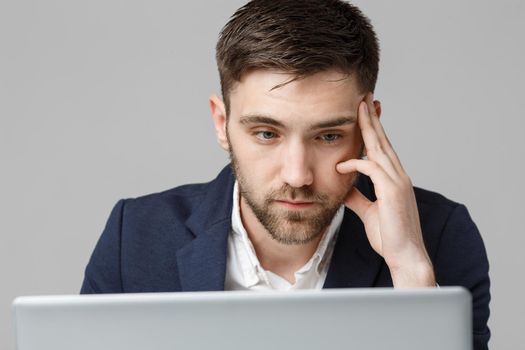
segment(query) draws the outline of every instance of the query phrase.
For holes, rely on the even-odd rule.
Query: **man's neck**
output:
[[[295,278],[294,273],[307,263],[316,250],[323,235],[320,235],[310,242],[303,244],[291,245],[281,243],[272,238],[266,229],[260,222],[241,196],[240,205],[241,219],[249,237],[261,266],[266,270],[270,271],[284,278],[291,283],[295,283]]]

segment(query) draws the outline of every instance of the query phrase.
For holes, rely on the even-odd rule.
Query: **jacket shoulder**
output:
[[[439,193],[418,187],[414,187],[414,191],[418,208],[421,223],[424,233],[431,234],[441,232],[452,214],[459,208],[464,207],[462,204],[450,199]]]
[[[184,221],[190,217],[194,212],[200,210],[204,213],[209,213],[214,211],[209,209],[210,202],[213,204],[222,203],[229,192],[229,188],[233,188],[231,168],[227,165],[218,175],[216,178],[208,182],[202,183],[185,184],[171,189],[134,198],[129,198],[124,200],[126,213],[133,213],[134,218],[157,221],[159,218],[167,219],[171,218],[176,221]]]
[[[450,199],[439,193],[426,189],[418,187],[414,187],[414,190],[418,204],[420,203],[424,205],[444,206],[452,209],[461,204]]]
[[[432,260],[436,260],[438,253],[445,253],[443,250],[443,242],[452,236],[457,236],[453,239],[459,240],[470,239],[480,242],[479,233],[472,238],[472,230],[476,228],[474,223],[466,207],[462,204],[450,199],[439,193],[416,187],[414,187],[414,191],[418,208],[422,232],[428,252]]]
[[[125,209],[127,213],[134,213],[133,217],[143,216],[151,219],[163,215],[175,216],[182,221],[189,216],[199,205],[203,201],[206,194],[209,189],[210,183],[196,183],[194,184],[188,184],[180,186],[160,192],[145,195],[133,198],[128,198],[124,200],[125,204]]]

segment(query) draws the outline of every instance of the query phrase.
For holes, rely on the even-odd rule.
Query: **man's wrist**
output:
[[[397,288],[413,288],[436,287],[436,282],[432,264],[416,264],[402,268],[391,269],[390,271],[394,287]]]
[[[425,248],[413,245],[409,245],[403,252],[397,252],[397,254],[384,257],[390,272],[394,287],[397,288],[412,288],[435,287],[436,283],[433,266],[429,256]]]

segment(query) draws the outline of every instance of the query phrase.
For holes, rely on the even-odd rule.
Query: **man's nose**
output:
[[[293,141],[283,151],[281,162],[281,180],[294,188],[299,188],[313,184],[313,174],[308,152],[302,141]]]

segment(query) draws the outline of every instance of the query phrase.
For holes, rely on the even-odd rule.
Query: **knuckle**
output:
[[[382,146],[379,142],[376,142],[372,144],[371,147],[367,147],[367,152],[369,152],[373,154],[380,154],[384,153],[384,150]]]
[[[371,162],[370,165],[370,167],[373,172],[377,172],[379,169],[379,165],[375,162]]]

